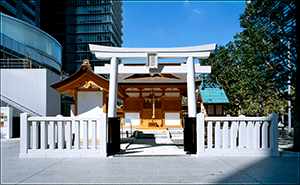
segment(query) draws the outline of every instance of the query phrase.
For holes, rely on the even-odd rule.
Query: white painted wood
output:
[[[251,121],[249,121],[247,125],[247,144],[246,148],[248,149],[252,149],[253,145],[252,143],[253,141],[253,137],[252,139],[253,135],[253,122]]]
[[[267,121],[264,121],[262,127],[262,147],[263,149],[268,148],[268,125],[269,125]]]
[[[95,55],[96,58],[99,59],[111,59],[113,57],[121,59],[146,59],[147,57],[147,53],[108,53],[100,52],[96,52]]]
[[[72,148],[72,121],[66,121],[66,149],[69,150]]]
[[[193,57],[195,59],[205,59],[209,57],[210,56],[210,52],[205,52],[195,53],[189,52],[191,53],[158,53],[158,59],[186,59],[188,55],[189,56]]]
[[[119,59],[147,59],[147,53],[110,53],[100,52],[96,52],[95,55],[97,59],[110,59],[113,57],[115,57]],[[190,53],[157,53],[158,59],[185,59],[189,56],[190,56],[196,59],[205,59],[209,57],[210,53],[211,52],[205,52],[195,53],[190,52]]]
[[[125,119],[130,119],[131,121],[131,123],[125,123],[126,126],[130,126],[132,123],[132,126],[139,126],[140,124],[140,113],[125,113]]]
[[[85,151],[88,147],[88,121],[84,121],[82,122],[83,128],[83,148]]]
[[[204,120],[208,122],[207,129],[208,147],[204,149],[204,152],[199,152],[197,156],[278,156],[278,139],[273,143],[274,139],[274,137],[278,137],[278,135],[273,135],[274,132],[278,133],[278,118],[276,114],[274,114],[274,119],[272,114],[268,118],[264,117],[249,117],[249,121],[246,117],[242,118],[228,117],[227,116],[225,120],[231,121],[230,134],[231,142],[230,140],[231,146],[229,151],[225,147],[221,148],[218,147],[218,120],[222,121],[222,117],[218,117],[216,120],[215,129],[215,148],[210,147],[210,143],[211,138],[208,137],[211,135],[211,122],[215,120],[211,117],[205,117]],[[228,136],[226,129],[227,121],[224,121],[223,128],[223,143],[225,143]],[[236,147],[237,130],[239,133],[239,147]],[[270,135],[268,138],[268,129],[270,129]],[[276,126],[273,127],[273,118]],[[271,142],[269,148],[268,146],[268,142]],[[260,129],[261,123],[262,125],[262,129]],[[269,123],[272,126],[268,127]],[[261,148],[260,143],[263,143]],[[237,124],[241,121],[240,125]],[[200,146],[205,142],[203,141]],[[246,146],[247,149],[243,148]],[[273,144],[276,145],[273,147]],[[202,141],[196,140],[200,142]],[[255,125],[252,124],[255,123]],[[226,146],[226,144],[223,145]]]
[[[208,121],[218,121],[216,120],[225,121],[269,121],[273,120],[269,117],[205,117],[205,120]]]
[[[100,132],[100,145],[99,150],[100,148],[100,152],[105,158],[107,155],[107,118],[106,114],[101,114],[100,116],[100,120],[101,121],[97,120],[99,126]]]
[[[28,127],[28,123],[27,121],[28,113],[21,113],[20,116],[20,125],[21,129],[20,136],[20,155],[24,155],[27,154],[29,144],[28,146],[28,136],[29,138],[28,133],[29,135],[28,130],[29,132]]]
[[[97,122],[95,121],[91,121],[92,123],[92,142],[91,146],[92,144],[92,149],[96,149],[97,147]]]
[[[127,73],[144,74],[150,74],[148,73],[157,74],[161,74],[178,73],[182,74],[183,73],[187,73],[188,69],[188,68],[187,64],[181,64],[181,66],[158,66],[158,68],[156,69],[149,69],[148,66],[124,66],[124,64],[119,64],[118,67],[118,73],[121,74]],[[111,69],[111,65],[109,64],[105,64],[105,66],[95,66],[94,68],[94,72],[97,74],[109,74]],[[207,74],[211,73],[211,66],[200,66],[200,64],[194,64],[194,69],[196,74],[199,73]]]
[[[220,149],[220,121],[216,121],[215,126],[215,147],[216,149]]]
[[[75,124],[75,149],[80,149],[80,128],[81,122],[84,120],[77,121],[76,119]]]
[[[29,148],[32,149],[33,147],[33,131],[32,122],[29,122],[28,126],[29,128]]]
[[[246,142],[245,144],[246,132],[246,123],[245,121],[241,121],[239,127],[239,138],[238,136],[239,142],[239,147],[240,149],[244,149],[245,147]]]
[[[58,137],[58,143],[57,141],[58,145],[58,149],[61,150],[64,148],[64,134],[63,125],[64,127],[63,123],[64,125],[63,121],[57,121],[57,125]],[[63,117],[60,115],[56,116],[59,117]]]
[[[108,111],[108,117],[116,117],[117,94],[118,86],[118,61],[116,57],[112,57],[111,60],[110,78],[109,85],[109,94]]]
[[[212,149],[212,121],[208,121],[207,132],[207,143],[208,149]]]
[[[231,135],[230,139],[231,137],[231,142],[230,147],[231,149],[235,149],[236,148],[236,144],[237,130],[237,121],[232,121],[231,128]]]
[[[228,121],[224,121],[223,126],[223,149],[228,149]]]
[[[33,134],[32,132],[33,140],[32,149],[35,150],[39,147],[37,146],[38,144],[38,123],[35,121],[32,122],[32,126]]]
[[[55,146],[55,127],[54,123],[55,125],[54,121],[49,121],[49,128],[50,126],[49,130],[50,134],[49,133],[50,150],[54,150]]]
[[[255,123],[254,134],[254,147],[255,149],[260,148],[260,121],[256,121]]]
[[[205,140],[204,135],[205,127],[204,114],[200,113],[198,113],[197,116],[197,128],[196,126],[197,130],[197,154],[198,156],[203,153],[204,153],[205,144],[204,146]]]
[[[216,44],[212,44],[197,46],[186,47],[172,48],[133,48],[115,47],[103,46],[99,45],[89,44],[90,51],[94,54],[98,52],[115,53],[179,53],[198,52],[209,52],[211,53],[215,50]]]
[[[187,65],[188,69],[187,74],[187,87],[188,105],[188,117],[196,117],[197,111],[196,102],[195,85],[195,76],[194,61],[193,57],[191,57],[189,56],[187,60]]]
[[[47,147],[47,141],[46,137],[47,139],[46,135],[47,136],[46,132],[46,128],[47,124],[46,126],[47,123],[45,121],[41,121],[41,150],[45,150]]]
[[[98,114],[102,112],[103,112],[103,92],[78,92],[78,117],[91,118],[99,117]]]
[[[178,126],[180,125],[180,113],[165,113],[165,126],[175,125]]]
[[[22,145],[20,148],[20,153],[19,157],[22,158],[32,157],[30,158],[39,157],[103,157],[107,157],[106,150],[106,130],[106,121],[107,117],[106,114],[101,113],[97,118],[90,118],[68,117],[32,117],[27,119],[35,120],[33,124],[38,125],[39,121],[41,124],[41,138],[37,137],[38,143],[41,141],[41,150],[31,149],[33,148],[27,148],[27,152],[21,153],[21,149],[23,149],[24,145],[21,138]],[[92,146],[92,150],[88,146],[88,133],[89,123],[93,127]],[[49,122],[49,138],[50,148],[48,149],[45,142],[46,134],[47,122]],[[83,143],[86,143],[81,150],[80,148],[80,128],[83,128],[84,132],[83,137],[84,138]],[[72,129],[72,121],[75,126],[75,149],[72,148]],[[29,139],[33,140],[34,136],[35,135],[31,134],[30,128],[31,122],[26,123],[27,127],[27,135],[30,134],[32,135],[26,141],[28,146]],[[96,151],[97,147],[97,130],[102,133],[99,136],[100,141],[100,145],[99,150]],[[67,146],[65,150],[63,145],[59,143],[61,140],[64,145],[64,133],[66,132],[66,136]],[[58,148],[56,149],[55,137],[58,136],[57,143],[58,141]],[[66,128],[64,131],[64,123],[66,123]],[[57,122],[57,129],[55,129],[55,125]],[[33,144],[34,147],[37,144]],[[97,123],[99,126],[96,125],[96,121]]]

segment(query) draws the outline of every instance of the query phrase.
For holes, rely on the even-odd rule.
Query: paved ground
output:
[[[123,149],[121,155],[118,156],[141,156],[145,155],[149,156],[154,155],[158,155],[162,156],[169,155],[175,156],[173,155],[185,155],[185,153],[183,149],[179,149],[169,138],[143,138],[139,139],[135,139],[133,140],[124,148],[120,147]]]
[[[203,183],[222,184],[229,183],[272,184],[276,183],[285,184],[299,184],[299,153],[289,152],[281,149],[281,157],[268,158],[256,157],[201,157],[199,158],[191,156],[175,156],[137,157],[120,157],[98,158],[82,158],[68,159],[64,158],[54,159],[18,159],[19,149],[19,140],[1,142],[1,184],[14,183],[12,184],[25,183],[29,184],[36,183],[131,183],[172,183]],[[126,148],[126,143],[121,146]]]

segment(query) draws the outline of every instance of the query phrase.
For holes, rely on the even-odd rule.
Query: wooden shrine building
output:
[[[123,101],[123,107],[122,114],[117,114],[122,119],[130,119],[132,126],[138,129],[166,129],[169,127],[182,127],[182,96],[187,96],[187,78],[186,74],[175,73],[177,74],[118,74],[118,90],[117,95],[119,99]],[[73,109],[73,116],[79,116],[84,117],[86,116],[97,117],[99,112],[107,113],[107,111],[109,84],[109,80],[102,76],[95,74],[91,68],[88,60],[84,60],[83,64],[78,71],[69,77],[59,82],[52,84],[51,87],[55,89],[60,93],[65,93],[74,97],[75,101],[75,105]],[[159,64],[162,66],[173,65],[171,66],[181,65],[181,63],[169,64]],[[123,64],[126,66],[135,66],[144,65],[146,64]],[[196,87],[200,85],[201,81],[196,79]],[[128,122],[123,125],[126,127],[130,125]]]
[[[122,118],[131,119],[132,125],[138,129],[166,129],[169,127],[182,127],[182,95],[187,97],[187,89],[186,74],[180,74],[118,74],[118,83],[120,88],[125,92],[128,97],[123,100],[123,113]],[[180,63],[160,64],[161,66],[172,65],[172,66],[181,65]],[[131,66],[145,65],[143,64],[125,64],[125,66],[133,65]],[[125,123],[125,126],[129,126],[129,123]],[[200,83],[199,79],[196,83]]]

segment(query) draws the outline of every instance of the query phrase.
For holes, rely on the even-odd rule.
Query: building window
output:
[[[208,105],[207,108],[207,114],[210,115],[215,115],[215,111],[214,107],[215,109],[214,105]]]

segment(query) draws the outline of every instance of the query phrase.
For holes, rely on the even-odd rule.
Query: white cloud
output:
[[[197,8],[192,11],[198,14],[202,14],[201,13],[198,9],[199,8]]]
[[[189,5],[189,1],[187,0],[185,0],[184,5],[187,6]]]

